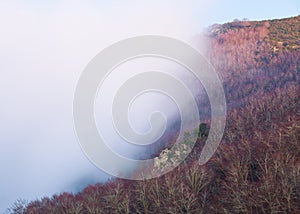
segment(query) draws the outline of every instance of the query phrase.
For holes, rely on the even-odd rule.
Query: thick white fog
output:
[[[90,60],[102,49],[120,40],[134,36],[149,34],[163,35],[173,37],[188,42],[190,37],[196,34],[200,28],[194,19],[196,11],[193,7],[198,6],[198,13],[204,9],[204,4],[193,1],[186,3],[182,1],[129,1],[117,3],[98,1],[0,1],[0,96],[1,100],[0,111],[0,167],[1,171],[0,184],[0,213],[19,198],[32,200],[64,191],[71,191],[76,192],[88,184],[107,180],[109,176],[102,172],[89,162],[81,150],[75,135],[72,114],[72,105],[75,87],[82,71]],[[141,120],[137,117],[132,117],[135,128],[143,132],[145,120]],[[144,100],[137,100],[133,108],[144,109],[146,113],[156,107],[147,104],[148,109],[143,107]],[[138,114],[142,115],[143,111],[134,109]],[[167,106],[173,106],[168,101],[164,101]],[[176,111],[176,107],[171,107],[172,111]],[[117,148],[129,149],[125,146]],[[154,99],[149,95],[148,99]]]
[[[203,26],[207,26],[216,22],[223,23],[238,18],[260,19],[267,18],[276,18],[299,14],[299,0],[291,0],[288,5],[285,1],[244,1],[233,0],[223,1],[189,0],[185,1],[175,0],[147,0],[143,1],[133,0],[120,1],[88,0],[76,0],[72,1],[64,0],[43,1],[33,0],[12,0],[10,1],[0,1],[0,118],[0,214],[19,198],[32,200],[64,191],[78,191],[86,185],[107,180],[109,176],[97,169],[85,156],[80,147],[75,134],[72,115],[73,98],[77,82],[81,73],[90,60],[104,48],[120,40],[140,35],[163,35],[190,42],[190,38],[198,34]],[[148,130],[147,121],[147,114],[157,108],[154,103],[148,106],[149,100],[161,101],[165,107],[159,110],[172,117],[177,108],[170,101],[150,93],[146,97],[142,97],[134,102],[129,116],[135,130],[142,132]],[[115,143],[114,148],[129,155],[135,156],[136,150]],[[103,100],[96,98],[96,120],[105,109],[98,108]],[[114,139],[112,130],[106,126],[106,137]],[[184,75],[178,74],[182,78],[190,79]],[[98,128],[100,122],[100,130],[103,121],[98,121]],[[136,67],[137,71],[143,67]]]

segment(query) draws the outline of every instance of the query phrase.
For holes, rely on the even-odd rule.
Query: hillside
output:
[[[220,25],[214,25],[205,31],[205,36],[207,47],[207,57],[214,66],[221,77],[228,102],[228,115],[226,129],[220,146],[210,161],[205,166],[200,166],[197,162],[199,153],[209,131],[209,121],[203,125],[195,147],[185,162],[171,172],[159,178],[145,181],[131,181],[119,179],[115,179],[103,184],[90,185],[78,194],[64,193],[32,202],[28,204],[16,203],[8,212],[15,213],[76,213],[300,213],[300,72],[300,16],[279,20],[255,21],[237,21]],[[202,103],[206,102],[205,98]]]
[[[280,89],[288,85],[299,83],[300,79],[299,74],[300,70],[299,63],[299,56],[300,50],[299,46],[300,40],[300,16],[287,19],[262,21],[258,22],[242,21],[213,26],[206,31],[207,55],[208,59],[212,63],[223,80],[228,102],[230,107],[236,107],[240,105],[244,102],[248,102],[249,96],[259,96],[260,93],[273,91],[277,88]]]

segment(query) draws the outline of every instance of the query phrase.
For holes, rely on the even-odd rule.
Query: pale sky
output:
[[[61,1],[57,0],[47,1],[30,0],[10,1],[0,0],[0,70],[1,74],[0,83],[0,96],[1,100],[0,111],[0,167],[1,171],[0,184],[0,214],[18,198],[31,200],[63,191],[76,191],[86,184],[104,180],[108,177],[91,164],[83,154],[77,141],[73,127],[72,110],[73,97],[76,84],[81,72],[90,60],[101,50],[111,44],[120,40],[134,36],[149,34],[164,35],[180,39],[187,42],[204,27],[216,23],[222,23],[238,19],[249,18],[250,20],[288,17],[298,15],[300,10],[300,0],[265,1],[213,0],[209,1],[193,0],[182,1],[176,0],[161,1],[157,0],[146,1],[129,0],[109,2],[93,0]]]

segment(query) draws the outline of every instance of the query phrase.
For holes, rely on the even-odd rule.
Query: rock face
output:
[[[159,156],[154,158],[154,170],[162,170],[166,169],[171,168],[174,164],[177,165],[185,160],[185,159],[192,150],[193,149],[195,136],[193,137],[190,133],[186,133],[186,134],[182,141],[178,144],[173,145],[172,149],[167,148],[162,151],[159,155]]]

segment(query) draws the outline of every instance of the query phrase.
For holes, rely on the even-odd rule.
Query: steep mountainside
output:
[[[248,98],[253,95],[257,96],[261,93],[274,91],[276,88],[280,89],[288,85],[298,84],[300,80],[299,72],[300,72],[299,60],[300,50],[300,16],[287,19],[255,22],[243,21],[229,23],[222,25],[215,25],[206,31],[207,47],[207,57],[219,73],[223,80],[228,102],[230,107],[235,107],[248,102]]]
[[[222,79],[229,108],[226,128],[222,143],[213,157],[206,165],[200,166],[197,161],[202,146],[206,139],[210,124],[201,124],[198,140],[194,149],[184,163],[171,172],[159,178],[145,181],[132,181],[116,179],[104,184],[89,186],[77,194],[65,193],[51,197],[31,202],[25,206],[21,203],[17,203],[10,209],[12,213],[20,211],[27,213],[300,213],[300,71],[300,16],[291,18],[265,21],[238,21],[221,25],[215,25],[206,30],[207,57],[215,67]],[[175,157],[166,155],[166,161]]]

